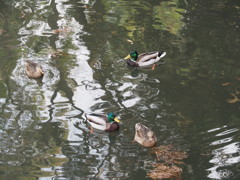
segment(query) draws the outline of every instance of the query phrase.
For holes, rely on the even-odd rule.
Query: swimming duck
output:
[[[137,142],[143,146],[146,147],[152,147],[156,145],[157,143],[157,138],[155,134],[152,130],[140,123],[136,123],[135,128],[135,134],[134,141],[132,142]]]
[[[35,79],[43,77],[44,72],[43,71],[41,66],[36,63],[33,62],[29,60],[26,60],[26,73],[29,78],[35,78]]]
[[[148,67],[152,66],[152,70],[154,70],[155,67],[157,62],[166,55],[166,52],[162,51],[149,52],[138,55],[137,51],[131,51],[129,55],[124,58],[126,61],[127,59],[127,64],[132,67]]]
[[[106,115],[102,114],[91,113],[89,114],[85,114],[85,116],[88,122],[91,126],[92,127],[96,129],[109,132],[116,131],[119,129],[119,124],[120,120],[118,119],[114,113],[111,112]]]

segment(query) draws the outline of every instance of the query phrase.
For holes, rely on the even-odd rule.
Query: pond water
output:
[[[39,1],[23,0],[0,0],[0,149],[0,179],[16,180],[33,179],[149,179],[148,174],[151,170],[150,163],[158,162],[151,148],[145,148],[132,142],[135,132],[135,124],[140,122],[153,130],[158,138],[158,146],[171,145],[180,151],[186,152],[187,156],[179,166],[182,170],[182,179],[240,179],[240,112],[239,108],[240,94],[240,51],[240,2],[236,0],[163,0],[110,0],[43,0]],[[155,70],[130,68],[123,58],[132,50],[143,52],[162,50],[168,52],[164,58],[165,64],[156,66]],[[91,133],[84,117],[84,112],[95,112],[102,113],[115,112],[121,121],[120,130],[112,133],[95,131]],[[27,78],[25,72],[25,60],[31,60],[43,66],[45,75],[41,81]]]

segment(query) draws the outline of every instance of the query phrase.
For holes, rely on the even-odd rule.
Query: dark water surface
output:
[[[171,0],[167,1],[153,0],[43,0],[39,1],[25,0],[0,0],[0,7],[0,179],[14,180],[51,179],[148,179],[149,163],[155,162],[156,158],[151,150],[132,143],[135,131],[134,127],[137,122],[141,122],[154,130],[158,139],[158,145],[171,145],[180,150],[186,152],[188,156],[180,166],[183,170],[182,179],[240,179],[240,112],[239,108],[240,94],[240,0]],[[168,52],[164,58],[165,64],[157,66],[154,71],[127,67],[123,59],[132,48],[142,52],[162,50]],[[84,120],[83,112],[115,112],[122,121],[120,131],[111,133],[99,132],[90,133],[88,124]],[[42,65],[45,75],[42,81],[27,78],[24,69],[24,62],[27,58]]]

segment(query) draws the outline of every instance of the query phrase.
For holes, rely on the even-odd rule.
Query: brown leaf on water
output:
[[[232,83],[227,82],[225,83],[223,83],[222,86],[227,86],[231,84]]]
[[[174,149],[175,148],[171,145],[165,145],[167,146],[163,146],[155,147],[153,150],[155,153],[157,157],[157,160],[162,162],[166,164],[180,164],[183,162],[180,162],[182,159],[187,158],[186,152],[179,151]]]
[[[62,30],[58,29],[52,31],[56,34],[62,32]]]
[[[0,30],[0,35],[2,35],[5,31],[1,29]]]
[[[26,16],[26,13],[23,11],[20,12],[20,17],[23,18]]]
[[[153,179],[172,179],[181,180],[182,169],[174,164],[183,164],[182,159],[187,158],[187,156],[186,152],[179,151],[175,149],[172,145],[163,145],[165,146],[161,146],[153,148],[153,150],[157,157],[157,160],[161,162],[157,163],[153,163],[149,164],[154,168],[147,172],[147,176]]]
[[[133,44],[133,41],[128,39],[126,40],[131,44]]]
[[[184,121],[177,121],[178,125],[180,126],[181,125],[185,125],[193,123],[192,120],[191,120],[188,118],[184,116],[179,112],[177,112],[177,115],[181,117],[183,120]]]
[[[182,169],[174,165],[170,166],[167,166],[162,163],[156,163],[151,165],[155,168],[154,169],[149,171],[148,173],[147,171],[147,176],[153,179],[172,179],[181,180]]]
[[[82,5],[84,6],[81,6],[81,8],[85,8],[86,9],[90,8],[90,7],[86,5]]]
[[[240,101],[239,98],[234,94],[232,93],[230,94],[234,97],[231,99],[227,99],[226,102],[231,103],[235,103]]]
[[[119,33],[116,31],[112,31],[113,36],[114,35],[117,35]]]
[[[57,34],[63,32],[64,33],[68,33],[72,31],[68,28],[63,28],[65,29],[57,29],[53,30],[53,33]]]

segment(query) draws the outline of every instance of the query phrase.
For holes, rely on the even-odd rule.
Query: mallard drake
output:
[[[145,147],[152,147],[156,145],[157,143],[157,138],[155,134],[152,130],[140,123],[136,123],[135,128],[135,136],[133,142],[136,142],[140,144]]]
[[[41,66],[36,63],[33,62],[29,60],[26,60],[26,73],[29,78],[35,78],[35,79],[43,77],[44,72],[43,71]]]
[[[114,113],[111,112],[106,115],[102,114],[91,113],[89,114],[85,114],[85,116],[88,122],[91,126],[92,127],[96,129],[109,132],[118,130],[119,128],[119,124],[120,120],[118,119]]]
[[[136,51],[131,51],[129,55],[124,58],[126,61],[127,59],[127,64],[132,67],[141,67],[145,68],[146,67],[151,67],[152,65],[152,69],[154,69],[157,62],[166,55],[166,52],[162,51],[149,52],[138,55],[138,52]]]

